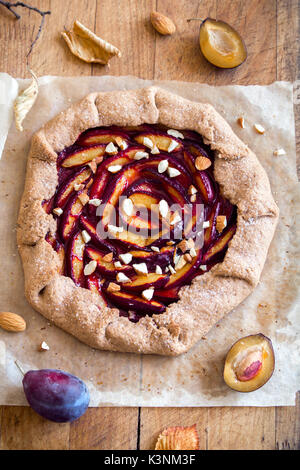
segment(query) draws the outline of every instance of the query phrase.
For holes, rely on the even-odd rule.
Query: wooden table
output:
[[[46,75],[132,75],[150,79],[170,79],[203,82],[215,85],[234,84],[268,84],[276,80],[297,80],[297,48],[298,0],[206,0],[202,2],[195,0],[26,0],[32,5],[44,10],[52,9],[51,16],[47,16],[44,30],[31,58],[31,66],[39,76]],[[159,432],[165,427],[173,425],[189,425],[197,423],[201,449],[300,449],[300,401],[298,396],[297,407],[278,407],[256,408],[247,407],[183,408],[92,408],[75,423],[58,425],[44,420],[27,407],[0,407],[0,449],[152,449]],[[239,69],[226,71],[218,70],[208,64],[201,55],[198,44],[199,23],[186,23],[187,18],[208,16],[228,21],[243,35],[248,48],[248,59]],[[25,60],[26,54],[39,25],[40,17],[35,13],[19,8],[22,19],[17,22],[11,13],[0,6],[0,18],[1,70],[18,77],[28,77]],[[60,32],[66,27],[70,27],[74,19],[78,19],[85,25],[122,50],[122,59],[112,59],[110,69],[97,65],[90,66],[73,57],[60,37]],[[161,37],[153,29],[148,20],[151,10],[157,10],[173,18],[177,27],[177,33],[171,37]],[[296,125],[298,139],[300,126]]]

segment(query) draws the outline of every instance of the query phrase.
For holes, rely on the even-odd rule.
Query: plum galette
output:
[[[273,199],[266,174],[253,152],[235,135],[229,126],[211,105],[188,101],[158,88],[152,87],[145,89],[91,94],[56,117],[34,135],[28,162],[26,182],[19,215],[18,244],[24,267],[26,296],[33,307],[57,325],[93,347],[105,350],[177,355],[186,351],[218,321],[249,295],[258,282],[278,219],[278,209]]]

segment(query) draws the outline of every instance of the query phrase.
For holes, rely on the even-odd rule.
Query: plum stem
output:
[[[45,18],[46,15],[50,15],[52,11],[42,11],[35,7],[25,4],[27,3],[21,2],[15,2],[15,3],[2,0],[0,0],[0,5],[4,6],[6,8],[12,13],[13,13],[18,21],[21,17],[14,9],[18,7],[26,8],[37,13],[42,17],[40,25],[37,33],[32,43],[31,44],[28,52],[26,58],[27,67],[29,68],[29,62],[28,60],[31,53],[33,49],[41,34],[42,29],[44,24]]]
[[[25,373],[22,367],[18,361],[16,360],[14,361],[17,367],[23,376],[25,376]]]

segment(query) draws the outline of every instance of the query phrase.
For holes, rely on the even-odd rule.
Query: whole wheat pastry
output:
[[[223,317],[246,298],[258,284],[278,219],[278,210],[271,193],[268,177],[254,153],[235,135],[230,127],[211,105],[189,101],[159,88],[151,88],[91,94],[50,121],[34,135],[28,160],[26,181],[18,221],[18,244],[24,268],[26,297],[32,306],[50,321],[92,347],[105,350],[167,355],[177,355],[187,351]],[[123,226],[110,223],[107,201],[118,208],[118,215],[128,222],[115,197],[121,194],[135,203],[164,200],[169,209],[172,197],[179,202],[179,213],[160,214],[160,235],[151,239],[138,234],[130,235],[125,241]],[[200,247],[189,245],[192,235],[175,240],[173,231],[184,213],[180,214],[182,202],[202,203],[204,209],[203,222],[204,238]],[[113,232],[110,239],[103,241],[95,229],[97,208],[104,201],[103,225]],[[166,224],[171,224],[169,216],[177,217],[168,239],[163,241],[161,235]],[[144,224],[140,217],[130,218],[132,224]]]

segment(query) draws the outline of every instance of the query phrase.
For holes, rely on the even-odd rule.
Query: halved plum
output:
[[[264,385],[271,377],[273,373],[275,365],[275,358],[271,340],[260,333],[255,335],[251,335],[240,339],[231,347],[226,357],[224,369],[224,380],[229,387],[240,392],[250,392],[256,390]]]

